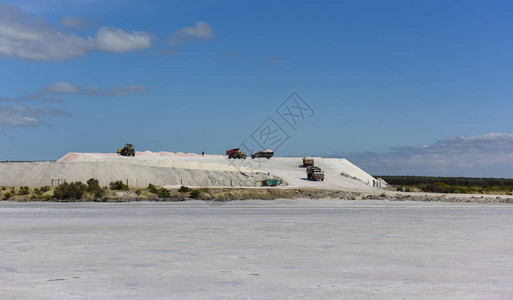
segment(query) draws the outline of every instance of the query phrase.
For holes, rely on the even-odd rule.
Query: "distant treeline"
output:
[[[484,178],[462,177],[439,177],[417,176],[396,176],[376,175],[372,175],[376,178],[383,178],[388,184],[396,186],[403,185],[407,186],[428,185],[438,183],[442,183],[450,186],[473,187],[479,186],[480,187],[504,187],[513,188],[513,179],[509,178]]]

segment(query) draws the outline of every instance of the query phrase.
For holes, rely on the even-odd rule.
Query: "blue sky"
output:
[[[289,137],[276,151],[278,155],[316,155],[348,158],[370,173],[433,175],[513,177],[512,84],[513,42],[511,38],[513,4],[509,1],[127,1],[116,0],[96,1],[35,1],[3,1],[0,10],[0,160],[55,160],[69,152],[112,152],[126,142],[135,143],[138,150],[221,153],[244,142],[252,149],[263,148],[251,136],[270,117]],[[275,110],[295,91],[314,112],[297,119],[297,126],[292,127]]]

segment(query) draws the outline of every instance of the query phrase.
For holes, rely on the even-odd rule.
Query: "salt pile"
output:
[[[101,185],[106,185],[110,182],[120,180],[132,186],[146,187],[150,183],[159,186],[211,186],[256,187],[261,185],[262,180],[269,178],[282,178],[282,186],[291,187],[333,189],[338,189],[354,191],[366,191],[374,189],[372,185],[374,178],[345,159],[328,159],[316,157],[314,163],[325,171],[326,179],[322,182],[307,181],[305,169],[302,165],[302,158],[281,157],[248,159],[229,159],[225,156],[217,155],[201,155],[193,153],[174,152],[159,152],[143,151],[136,153],[136,157],[127,157],[112,153],[68,153],[56,162],[10,162],[0,163],[0,186],[20,186],[25,185],[33,187],[50,185],[57,180],[76,181],[86,182],[90,178],[95,178],[99,180]]]

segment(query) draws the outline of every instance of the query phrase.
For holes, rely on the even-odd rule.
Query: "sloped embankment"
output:
[[[52,180],[66,180],[67,182],[78,181],[86,182],[90,178],[95,178],[99,180],[101,185],[106,185],[110,182],[120,180],[127,182],[131,186],[146,186],[150,183],[158,186],[167,185],[210,186],[220,186],[249,187],[260,186],[263,179],[268,178],[269,174],[260,172],[248,172],[233,170],[216,170],[192,169],[172,167],[161,167],[153,165],[131,164],[120,162],[98,161],[92,162],[8,162],[0,164],[0,186],[23,186],[38,187],[52,184]]]

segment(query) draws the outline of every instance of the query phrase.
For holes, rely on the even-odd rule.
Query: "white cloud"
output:
[[[69,94],[72,95],[82,95],[95,96],[99,95],[108,96],[119,96],[146,92],[150,89],[144,85],[124,86],[120,86],[107,90],[103,93],[101,93],[101,88],[95,84],[86,89],[80,87],[64,81],[59,81],[54,83],[53,83],[38,91],[22,96],[13,98],[9,97],[0,97],[0,102],[20,102],[41,99],[42,97],[44,102],[63,102],[63,99],[55,95]]]
[[[108,96],[120,96],[129,94],[133,94],[146,92],[149,90],[146,86],[140,85],[136,85],[138,86],[121,87],[123,86],[116,87],[112,89],[108,90],[103,93],[103,95]]]
[[[61,97],[57,96],[49,96],[51,97],[47,97],[42,100],[44,102],[55,103],[64,102],[64,101]]]
[[[151,45],[151,37],[148,33],[141,31],[134,31],[131,33],[126,32],[121,29],[109,27],[101,27],[98,31],[94,41],[94,48],[97,50],[118,53],[134,51],[148,49]]]
[[[75,18],[67,16],[68,17],[64,17],[59,20],[59,24],[60,26],[65,27],[76,29],[81,29],[85,27],[87,23],[87,19],[81,18]]]
[[[0,5],[0,56],[13,57],[35,60],[65,60],[84,55],[89,52],[94,50],[117,53],[142,50],[149,48],[151,45],[151,35],[142,31],[136,31],[129,33],[117,28],[105,27],[99,29],[95,37],[84,38],[75,34],[60,32],[42,19],[29,17],[22,11],[15,7]]]
[[[49,109],[37,106],[6,106],[0,105],[0,130],[7,126],[38,126],[42,124],[42,118],[49,115],[66,115],[67,113],[61,110]]]
[[[78,87],[64,81],[59,81],[57,82],[49,85],[40,92],[40,93],[45,94],[77,94],[82,93],[82,89]]]
[[[355,153],[337,153],[333,156],[346,158],[370,173],[385,175],[417,175],[450,176],[497,177],[513,177],[513,134],[499,133],[491,133],[479,136],[445,138],[430,145],[418,147],[398,147],[390,149],[390,152],[381,154],[371,152]]]
[[[186,42],[197,40],[210,40],[216,38],[211,26],[208,23],[199,21],[201,22],[197,22],[195,27],[185,27],[174,32],[167,40],[168,43],[172,45],[177,45]]]
[[[92,86],[88,88],[86,93],[93,96],[97,95],[100,91],[100,90],[99,86],[95,85]]]
[[[42,19],[30,18],[22,11],[17,8],[0,5],[0,56],[15,57],[37,60],[62,60],[82,55],[88,51],[90,42],[78,36],[71,34],[58,32]]]

